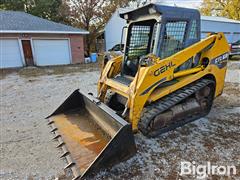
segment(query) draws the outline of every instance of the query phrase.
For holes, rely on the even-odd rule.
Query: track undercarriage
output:
[[[184,87],[164,97],[159,100],[145,106],[142,112],[140,120],[138,126],[139,129],[145,136],[154,137],[174,129],[194,120],[198,119],[208,114],[211,108],[213,102],[215,89],[215,83],[213,80],[205,79],[201,79]],[[123,104],[127,101],[115,93],[109,92],[105,99],[105,103],[113,109],[117,111],[120,116],[124,108]]]

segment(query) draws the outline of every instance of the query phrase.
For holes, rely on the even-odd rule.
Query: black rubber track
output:
[[[138,126],[139,129],[145,136],[154,137],[167,132],[176,128],[182,126],[187,123],[202,117],[206,115],[210,111],[213,99],[213,97],[211,97],[211,102],[209,107],[208,108],[207,112],[197,115],[199,116],[191,117],[187,117],[185,120],[177,122],[165,127],[159,129],[154,131],[150,129],[150,125],[151,121],[153,121],[156,116],[165,111],[184,100],[198,91],[207,86],[210,84],[214,84],[214,91],[215,89],[215,83],[213,80],[207,79],[201,79],[188,85],[156,101],[145,107],[144,107]],[[214,97],[214,92],[213,95]]]

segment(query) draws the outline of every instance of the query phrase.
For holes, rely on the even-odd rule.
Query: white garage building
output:
[[[8,68],[37,65],[37,66],[60,65],[65,64],[80,63],[84,63],[84,35],[89,32],[82,29],[75,28],[43,19],[23,12],[11,11],[0,11],[0,68]]]
[[[202,16],[201,17],[201,38],[202,38],[206,37],[207,33],[218,32],[224,32],[225,35],[229,43],[236,42],[234,41],[240,40],[240,21],[238,21],[222,17]],[[104,30],[105,46],[105,50],[111,49],[114,45],[122,43],[121,42],[122,30],[125,25],[126,27],[126,21],[123,19],[119,17],[119,14],[129,11],[134,10],[132,9],[124,8],[120,8],[114,13],[106,25]]]

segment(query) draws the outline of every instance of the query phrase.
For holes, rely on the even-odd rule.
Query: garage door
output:
[[[34,56],[36,64],[40,66],[51,65],[70,64],[70,51],[69,44],[68,40],[33,40],[34,52]]]
[[[21,54],[18,41],[17,39],[0,39],[0,68],[5,68],[18,67],[22,67],[23,65],[22,61]]]

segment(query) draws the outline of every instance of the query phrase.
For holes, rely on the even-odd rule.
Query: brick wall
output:
[[[84,61],[84,39],[82,35],[69,35],[70,37],[70,42],[72,58],[72,62],[73,64],[78,63],[83,63]]]
[[[28,39],[39,39],[37,38],[44,39],[62,39],[66,38],[70,40],[70,44],[71,54],[72,60],[70,61],[74,64],[79,63],[84,63],[84,35],[78,34],[6,34],[0,33],[0,38],[11,38]]]

